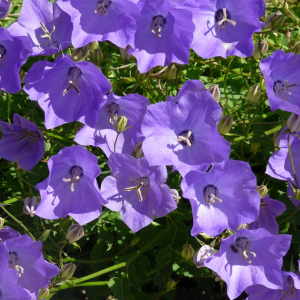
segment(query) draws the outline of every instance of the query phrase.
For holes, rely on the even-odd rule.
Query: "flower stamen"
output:
[[[96,10],[94,12],[97,14],[103,14],[107,15],[107,9],[111,6],[112,2],[113,1],[107,0],[99,0],[97,6]]]
[[[69,73],[70,77],[68,83],[64,86],[63,95],[64,97],[68,92],[70,90],[75,90],[80,96],[80,88],[81,86],[80,81],[79,79],[82,74],[81,70],[79,68],[75,67],[71,67],[69,70]],[[66,85],[69,84],[68,86]]]
[[[251,263],[248,254],[252,254],[254,258],[256,255],[255,253],[250,251],[250,244],[249,240],[245,237],[240,237],[236,240],[235,244],[231,246],[231,248],[235,253],[239,253],[243,259],[245,259],[250,265]]]
[[[286,101],[288,100],[287,98],[289,94],[290,96],[292,91],[291,88],[298,85],[296,84],[294,84],[288,85],[288,82],[285,80],[284,82],[280,81],[276,81],[274,84],[273,89],[275,93],[276,97],[279,97],[279,95],[281,96],[282,100]]]
[[[45,34],[44,35],[40,35],[41,38],[48,38],[51,43],[53,43],[51,35],[53,35],[51,34],[55,31],[55,27],[54,24],[51,30],[52,31],[48,31],[48,30],[43,22],[40,22],[41,27],[43,30]]]
[[[71,188],[71,192],[74,192],[74,184],[79,182],[81,177],[83,176],[83,171],[81,167],[77,166],[73,166],[70,170],[70,172],[71,178],[63,178],[62,180],[65,182],[69,182],[68,187],[70,184]]]
[[[136,192],[140,202],[141,202],[146,199],[147,193],[148,188],[150,184],[150,181],[148,177],[142,177],[137,180],[129,179],[133,182],[131,183],[135,183],[139,182],[139,184],[137,186],[125,188],[124,191],[131,191],[136,190]],[[144,188],[144,189],[142,192],[142,188]]]
[[[184,143],[185,144],[190,147],[191,145],[192,147],[193,140],[192,131],[186,131],[182,132],[177,138],[177,141],[180,142]]]
[[[163,27],[166,23],[166,19],[161,15],[159,15],[154,17],[153,16],[153,21],[151,27],[151,32],[154,34],[155,38],[160,37],[161,37],[161,32],[163,28]]]
[[[218,30],[226,28],[227,22],[233,25],[234,26],[236,26],[236,22],[230,19],[230,15],[226,8],[223,8],[223,10],[218,10],[216,13],[215,18],[217,22],[218,26]]]

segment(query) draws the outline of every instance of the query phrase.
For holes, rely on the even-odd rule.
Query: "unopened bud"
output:
[[[102,63],[100,62],[102,62],[104,57],[103,53],[100,49],[100,48],[96,49],[91,53],[91,58],[93,62],[97,65],[98,63],[98,65]]]
[[[78,224],[74,224],[69,227],[69,228],[66,235],[66,239],[71,243],[75,242],[80,239],[84,236],[84,231],[83,227]]]
[[[173,279],[169,279],[166,286],[166,290],[169,291],[170,291],[176,287],[176,283]]]
[[[116,122],[116,129],[118,133],[120,133],[126,130],[129,127],[126,127],[128,120],[128,118],[124,116],[119,116]]]
[[[264,185],[262,185],[257,188],[257,192],[259,193],[261,198],[264,198],[268,193],[268,188]]]
[[[99,44],[98,42],[94,41],[88,44],[90,49],[92,52],[96,50],[96,49],[100,49]]]
[[[61,279],[64,280],[69,280],[73,275],[76,269],[76,265],[73,263],[72,262],[65,264],[61,269]]]
[[[284,23],[285,18],[282,14],[281,12],[275,12],[277,13],[273,13],[267,16],[264,21],[265,23],[264,29],[270,29],[274,30],[275,29],[279,29]]]
[[[193,255],[194,257],[195,252],[192,246],[193,245],[187,244],[186,243],[183,247],[183,249],[181,254],[183,258],[187,261],[191,259],[192,259]]]
[[[139,84],[140,83],[146,79],[146,77],[147,73],[141,73],[137,70],[136,69],[135,76],[136,82]]]
[[[125,61],[129,61],[131,59],[132,55],[130,54],[128,54],[128,50],[132,47],[128,46],[124,49],[122,48],[120,48],[120,52],[121,58]]]
[[[197,268],[201,268],[204,267],[204,261],[208,258],[214,254],[214,248],[213,248],[208,245],[204,245],[197,251],[193,259],[193,261]]]
[[[48,297],[50,293],[49,288],[45,288],[41,290],[40,290],[38,294],[38,300],[47,298]]]
[[[0,1],[2,2],[1,5],[0,20],[4,19],[11,11],[12,7],[12,0],[3,0],[5,1]]]
[[[51,232],[51,229],[46,229],[41,235],[39,238],[39,240],[41,240],[45,239],[49,237]]]
[[[4,225],[5,221],[1,216],[0,219],[0,231]]]
[[[23,213],[32,217],[35,215],[37,206],[38,206],[37,197],[33,196],[34,197],[26,197],[24,200]]]
[[[300,116],[294,113],[291,113],[290,117],[288,118],[287,123],[286,125],[288,130],[292,133],[300,131]]]
[[[293,47],[292,52],[293,52],[297,55],[298,54],[300,54],[300,42],[299,41],[296,43],[295,44]]]
[[[247,101],[249,105],[253,105],[257,104],[261,96],[261,90],[260,85],[255,85],[251,87],[246,97],[246,101]]]
[[[295,188],[293,188],[294,196],[293,198],[297,199],[296,200],[300,201],[300,190]]]
[[[209,89],[208,89],[211,94],[215,100],[215,101],[219,103],[220,99],[220,90],[218,85],[214,85],[214,84],[210,86]]]
[[[273,138],[273,144],[275,148],[279,148],[279,145],[278,140],[281,133],[281,129],[279,130],[278,131],[274,133]]]
[[[169,81],[174,80],[176,78],[177,68],[175,64],[170,64],[166,70],[166,79]]]
[[[226,135],[230,130],[232,126],[233,122],[233,117],[231,115],[227,115],[223,117],[222,117],[220,121],[217,126],[218,128],[219,133],[222,135]]]
[[[258,151],[261,145],[260,143],[256,141],[252,141],[250,145],[250,148],[253,154],[255,155]]]
[[[265,40],[261,40],[260,42],[258,41],[254,44],[254,48],[253,57],[254,59],[258,59],[262,57],[263,55],[267,53],[268,49],[268,42]]]
[[[179,202],[179,201],[181,198],[177,190],[175,189],[170,189],[172,194],[173,198],[178,206]]]
[[[138,142],[136,145],[134,150],[136,154],[136,158],[140,158],[145,156],[144,155],[142,148],[142,142]]]

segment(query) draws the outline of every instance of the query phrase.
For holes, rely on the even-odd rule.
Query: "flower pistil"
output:
[[[137,180],[129,179],[133,182],[131,183],[139,183],[137,186],[125,188],[124,190],[127,191],[131,191],[136,190],[140,202],[142,202],[144,198],[145,200],[147,195],[147,190],[150,184],[150,181],[148,177],[142,177]],[[143,187],[143,192],[142,190]]]

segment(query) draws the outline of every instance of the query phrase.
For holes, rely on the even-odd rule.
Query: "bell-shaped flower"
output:
[[[24,0],[18,21],[14,23],[9,27],[9,31],[16,36],[27,37],[31,45],[32,56],[39,55],[49,55],[60,52],[69,46],[71,43],[72,24],[70,16],[61,9],[57,4],[50,1],[40,0]]]
[[[196,171],[192,171],[186,174],[182,181],[181,186],[183,193],[183,197],[188,198],[192,206],[193,218],[193,226],[191,232],[192,236],[197,236],[201,231],[211,236],[215,236],[219,234],[224,230],[228,228],[236,230],[239,225],[252,222],[256,220],[259,212],[260,198],[259,194],[256,190],[256,177],[253,173],[248,163],[240,161],[228,160],[213,166],[209,172]]]
[[[30,53],[30,51],[25,42],[25,45],[21,39],[10,34],[10,33],[6,28],[0,27],[0,93],[2,89],[3,90],[8,93],[16,93],[20,91],[21,87],[21,83],[19,75],[20,68],[25,62]]]
[[[193,40],[191,47],[198,55],[205,59],[219,56],[226,57],[234,55],[242,57],[248,57],[253,54],[254,48],[252,37],[253,33],[260,31],[265,24],[258,19],[265,14],[265,5],[263,0],[238,0],[240,1],[225,0],[221,1],[217,0],[203,0],[199,1],[193,0],[189,0],[187,5],[193,13],[193,19],[196,28],[194,33]]]
[[[176,204],[169,187],[165,183],[167,179],[167,171],[165,166],[150,166],[146,158],[135,159],[134,157],[124,154],[114,153],[109,156],[108,164],[111,170],[112,176],[109,176],[104,179],[101,186],[101,194],[109,202],[104,205],[113,211],[119,211],[123,220],[132,231],[136,232],[148,225],[153,221],[154,217],[162,217],[166,215],[177,208]]]
[[[141,137],[141,123],[146,111],[149,101],[148,99],[138,94],[131,94],[121,97],[111,93],[104,97],[104,102],[99,110],[97,124],[93,127],[85,126],[75,135],[75,140],[78,144],[86,146],[91,145],[100,147],[105,153],[109,157],[112,152],[127,154],[132,154],[136,144]],[[124,115],[127,119],[127,129],[118,133],[116,128],[117,126],[118,118]]]
[[[107,40],[120,47],[125,48],[129,45],[133,45],[135,30],[136,32],[136,21],[140,15],[136,0],[91,0],[87,1],[75,0],[58,0],[57,3],[63,10],[71,16],[74,28],[72,34],[72,43],[76,49],[94,41],[105,41]]]
[[[12,7],[12,0],[0,0],[0,20],[5,18],[10,12]]]
[[[51,157],[48,162],[49,174],[46,180],[36,185],[36,189],[40,190],[41,198],[41,202],[36,210],[36,215],[47,219],[54,219],[63,218],[69,215],[81,225],[83,225],[99,217],[102,210],[102,204],[107,203],[100,194],[96,178],[100,173],[97,157],[81,146],[76,146],[63,148],[58,154]]]
[[[192,14],[189,10],[177,5],[171,0],[146,0],[138,2],[141,10],[141,15],[137,22],[137,26],[134,45],[128,52],[136,57],[138,64],[138,70],[142,73],[148,72],[152,68],[156,66],[167,66],[171,63],[187,64],[189,60],[189,51],[192,41],[195,28],[192,18]]]
[[[3,242],[8,239],[13,238],[20,236],[20,234],[16,231],[10,227],[8,226],[3,227],[0,231],[0,243]]]
[[[43,245],[41,241],[35,242],[32,238],[27,235],[23,235],[18,237],[9,239],[3,243],[8,250],[9,255],[8,260],[8,269],[16,270],[19,276],[18,281],[17,280],[18,285],[34,294],[37,297],[39,290],[47,287],[50,283],[51,278],[55,277],[60,273],[60,269],[56,266],[44,260],[42,253],[42,249]]]
[[[16,162],[25,170],[30,171],[40,161],[43,156],[45,152],[45,148],[43,138],[43,133],[38,128],[35,124],[15,113],[13,117],[14,124],[10,124],[0,120],[0,128],[3,136],[0,142],[0,157],[10,161]]]
[[[1,277],[0,284],[0,300],[32,300],[32,298],[28,291],[24,289],[17,284],[18,276],[16,270],[11,270],[8,265],[9,257],[9,251],[6,246],[2,243],[0,243],[0,266],[1,274],[0,279]]]
[[[259,65],[262,72],[265,77],[265,85],[271,110],[275,111],[277,108],[286,111],[293,112],[299,115],[300,113],[300,101],[299,97],[300,89],[300,69],[297,67],[300,63],[300,55],[296,55],[292,52],[288,54],[281,50],[277,50],[272,53],[272,55],[262,60]]]
[[[227,284],[227,293],[230,300],[235,299],[249,286],[260,284],[271,289],[283,289],[283,281],[281,271],[283,261],[282,257],[286,254],[290,247],[291,239],[291,235],[272,235],[266,230],[261,228],[256,230],[241,229],[235,234],[225,239],[223,239],[219,251],[204,262],[205,266],[218,274]]]
[[[171,101],[162,102],[149,106],[142,124],[142,132],[145,137],[142,148],[145,156],[150,165],[173,165],[183,176],[192,169],[196,169],[203,165],[209,166],[212,162],[220,162],[229,158],[230,152],[230,143],[225,140],[218,132],[217,125],[222,116],[222,108],[214,99],[208,91],[193,93],[187,93],[181,97],[178,104]]]
[[[276,221],[276,217],[277,217],[283,213],[286,209],[286,208],[285,204],[279,201],[271,199],[268,195],[265,195],[261,200],[259,212],[259,216],[258,216],[257,220],[248,225],[250,230],[261,228],[268,230],[271,234],[275,235],[279,234],[279,227]]]
[[[58,58],[52,63],[45,61],[40,61],[34,64],[24,79],[26,85],[24,89],[28,94],[31,100],[38,101],[45,114],[45,125],[47,129],[53,128],[60,125],[77,120],[91,126],[95,126],[100,106],[103,101],[103,96],[112,89],[109,81],[95,65],[89,62],[84,61],[77,63],[72,61],[70,57],[66,55]]]

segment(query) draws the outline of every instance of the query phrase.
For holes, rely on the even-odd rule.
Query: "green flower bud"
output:
[[[126,127],[128,120],[128,118],[124,116],[119,116],[116,122],[116,129],[118,133],[120,133],[126,130],[129,127]]]
[[[96,49],[100,49],[99,44],[99,43],[95,41],[93,42],[92,42],[88,44],[90,49],[92,52],[96,50]]]
[[[217,103],[219,103],[220,99],[220,90],[218,86],[219,85],[217,85],[214,84],[210,86],[209,89],[208,89],[211,94]]]
[[[176,287],[176,283],[173,279],[169,279],[166,286],[166,290],[169,291],[170,291]]]
[[[253,105],[257,104],[261,96],[261,90],[260,85],[255,85],[251,87],[246,97],[246,101],[250,104],[248,105]]]
[[[125,62],[130,60],[132,56],[131,54],[128,54],[128,50],[130,49],[130,46],[127,46],[125,49],[121,48],[120,49],[120,53],[121,57]]]
[[[0,219],[0,231],[4,225],[5,221],[1,216]]]
[[[223,116],[217,126],[218,128],[219,133],[222,135],[226,135],[230,130],[232,126],[233,122],[233,117],[230,115],[225,115],[227,116]]]
[[[41,240],[45,239],[49,237],[51,232],[51,229],[46,229],[41,235],[39,238],[39,240]]]
[[[282,14],[281,12],[275,12],[277,13],[273,13],[267,16],[264,21],[265,23],[264,29],[273,29],[271,30],[279,29],[284,23],[285,18]]]
[[[73,263],[72,262],[65,264],[61,269],[61,279],[64,280],[69,280],[73,275],[76,269],[76,265]]]
[[[300,116],[294,113],[291,113],[290,117],[288,119],[286,124],[287,128],[292,133],[300,131]]]
[[[299,201],[300,201],[300,190],[295,188],[293,188],[294,192],[294,197],[292,198],[294,198]]]
[[[166,72],[166,79],[169,81],[174,80],[176,78],[177,68],[175,64],[170,64],[167,69]]]
[[[100,48],[96,49],[91,53],[91,58],[93,62],[97,65],[98,65],[102,62],[104,57],[103,53],[100,49]]]
[[[77,62],[79,62],[85,60],[88,56],[90,51],[89,46],[90,45],[86,45],[86,46],[79,48],[73,50],[72,55],[72,59]]]
[[[296,43],[295,44],[293,47],[292,52],[293,52],[297,55],[298,54],[300,54],[300,41],[299,41]]]
[[[66,235],[66,239],[71,243],[75,242],[80,239],[84,236],[84,231],[83,227],[78,224],[74,224],[69,227],[69,228]]]
[[[194,249],[193,249],[192,245],[188,244],[185,244],[183,247],[182,253],[181,254],[183,259],[185,259],[187,261],[192,259],[195,253]]]
[[[256,141],[252,141],[250,147],[250,148],[254,155],[257,153],[261,145],[260,143]]]
[[[138,70],[138,68],[135,73],[135,77],[136,81],[138,84],[145,80],[147,75],[147,73],[140,73]]]
[[[258,187],[257,190],[260,195],[261,198],[264,198],[268,193],[268,188],[264,185],[262,185]]]
[[[268,44],[266,40],[261,40],[261,42],[257,41],[254,45],[254,49],[253,56],[254,59],[258,59],[261,58],[261,53],[262,55],[262,56],[267,53],[268,49]]]
[[[45,289],[40,290],[38,296],[38,300],[47,298],[49,296],[50,292],[48,288],[43,288]]]

